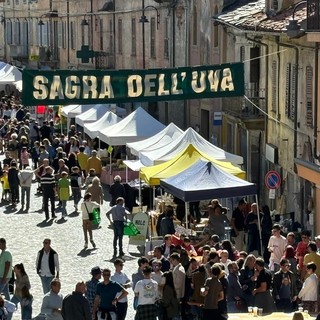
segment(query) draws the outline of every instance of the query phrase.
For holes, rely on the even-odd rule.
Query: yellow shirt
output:
[[[320,256],[319,254],[315,252],[310,252],[312,253],[309,253],[304,256],[303,265],[305,266],[310,262],[314,262],[316,264],[317,268],[315,272],[319,279],[320,275]],[[306,279],[308,276],[308,274],[306,274],[305,277]]]
[[[81,170],[85,170],[86,168],[88,157],[89,156],[85,154],[80,152],[79,154],[78,152],[77,159]]]
[[[8,176],[2,176],[0,180],[3,186],[3,190],[9,190],[10,188],[8,180]]]

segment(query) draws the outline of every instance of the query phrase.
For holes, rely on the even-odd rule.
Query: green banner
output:
[[[185,67],[170,69],[126,70],[54,70],[50,71],[34,70],[23,70],[23,82],[22,101],[25,106],[40,105],[57,105],[110,103],[156,101],[180,100],[223,97],[240,96],[244,94],[244,72],[243,63],[235,63],[207,66]]]

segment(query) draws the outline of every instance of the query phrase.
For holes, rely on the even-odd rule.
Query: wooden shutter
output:
[[[313,69],[311,66],[307,66],[306,69],[306,123],[307,127],[313,127]]]
[[[272,81],[271,85],[272,89],[271,92],[272,96],[271,105],[271,109],[272,111],[276,111],[277,109],[277,98],[278,90],[277,71],[277,63],[274,59],[272,62],[272,66],[271,75]]]
[[[291,76],[291,91],[290,112],[289,117],[293,122],[296,116],[296,100],[297,94],[296,90],[297,72],[297,65],[292,65]]]
[[[290,102],[291,80],[291,63],[288,63],[286,67],[286,76],[285,93],[285,115],[288,116],[290,115]]]

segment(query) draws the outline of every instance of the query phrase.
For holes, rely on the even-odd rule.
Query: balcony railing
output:
[[[307,0],[307,31],[310,32],[320,32],[320,1],[318,0]]]

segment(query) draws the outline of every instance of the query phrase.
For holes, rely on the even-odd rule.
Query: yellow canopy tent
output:
[[[161,164],[149,167],[142,167],[140,170],[140,178],[146,182],[150,186],[160,185],[160,179],[165,179],[173,176],[183,171],[200,159],[210,161],[216,165],[223,170],[231,174],[240,178],[245,179],[247,174],[239,168],[233,165],[229,162],[219,161],[208,156],[201,152],[192,145],[191,144],[175,157],[171,160]]]

